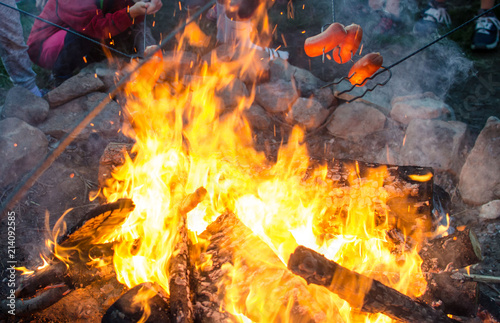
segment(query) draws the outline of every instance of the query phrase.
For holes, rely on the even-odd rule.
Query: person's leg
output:
[[[32,64],[27,53],[28,48],[23,37],[23,30],[21,25],[19,12],[0,5],[0,54],[3,64],[14,84],[15,85],[25,87],[37,96],[42,96],[35,82],[37,76],[32,69]],[[1,0],[5,3],[16,8],[16,0]]]
[[[105,57],[99,45],[96,44],[90,41],[68,32],[65,37],[64,41],[64,45],[55,62],[52,71],[54,77],[57,85],[63,81],[71,77],[76,70],[84,67],[87,63],[94,62]]]
[[[488,50],[496,48],[499,42],[500,34],[500,22],[493,12],[491,12],[484,15],[477,20],[475,30],[472,41],[471,48],[474,49],[486,49]],[[495,2],[494,0],[481,0],[479,14],[483,13],[494,6]]]

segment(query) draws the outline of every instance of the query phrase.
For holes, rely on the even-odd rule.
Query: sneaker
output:
[[[416,23],[413,30],[415,34],[427,35],[436,32],[440,27],[444,26],[449,27],[451,24],[451,19],[445,8],[446,7],[438,6],[434,2],[430,2],[427,8],[422,12],[421,17]]]
[[[472,41],[471,47],[473,50],[480,49],[494,49],[498,45],[499,39],[500,22],[496,16],[492,15],[493,16],[484,16],[477,19],[475,30]]]

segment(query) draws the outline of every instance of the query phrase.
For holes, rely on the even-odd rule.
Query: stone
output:
[[[288,61],[278,58],[270,62],[270,81],[272,82],[283,81],[287,82],[294,81],[300,95],[304,97],[309,97],[314,94],[314,91],[320,88],[325,82],[322,81],[309,71],[292,65]]]
[[[383,129],[385,125],[386,119],[383,113],[369,104],[355,101],[349,104],[345,103],[341,105],[335,110],[333,118],[327,128],[330,134],[334,136],[349,140],[356,141],[370,134]]]
[[[2,114],[4,118],[17,118],[22,120],[31,125],[36,125],[46,119],[49,111],[49,105],[47,101],[35,95],[23,87],[15,86],[10,89],[7,94],[5,100],[3,112]]]
[[[17,182],[28,172],[34,168],[46,155],[48,147],[48,141],[42,131],[17,118],[8,118],[0,121],[0,161],[0,187],[4,187]]]
[[[297,91],[295,87],[289,82],[281,81],[275,82],[262,84],[256,87],[255,99],[257,103],[263,107],[267,111],[274,114],[288,111],[292,105],[299,96]]]
[[[311,97],[315,99],[326,109],[327,109],[333,106],[337,106],[338,105],[338,101],[334,95],[332,90],[329,86],[324,88],[319,88],[313,91],[313,93]]]
[[[241,102],[249,97],[249,92],[246,86],[240,79],[235,79],[230,82],[230,84],[217,91],[217,95],[222,99],[223,105],[225,110],[231,110],[237,107]]]
[[[438,120],[434,120],[414,119],[409,123],[400,153],[401,162],[406,165],[433,167],[436,171],[448,171],[454,174],[459,174],[464,159],[462,155],[465,143],[467,127],[465,123],[454,121],[449,122]]]
[[[322,106],[317,100],[313,99],[303,98],[301,97],[296,100],[286,117],[286,121],[291,124],[298,124],[305,127],[307,129],[313,129],[319,127],[326,119],[329,113],[329,111]]]
[[[390,114],[393,119],[401,123],[406,124],[415,119],[448,119],[452,114],[452,108],[441,100],[433,92],[427,92],[422,94],[398,97],[395,97],[391,102],[392,108]]]
[[[39,125],[39,129],[46,134],[58,139],[60,139],[69,132],[84,118],[87,113],[108,96],[104,93],[92,93],[82,97],[78,98],[68,102],[60,106],[56,109],[50,109],[47,120]],[[80,132],[75,139],[76,141],[87,140],[91,133],[96,133],[102,136],[111,138],[117,135],[121,126],[120,106],[113,100],[90,122],[90,124]]]
[[[491,220],[495,219],[500,218],[500,200],[493,200],[481,206],[480,209],[479,217],[483,219]]]
[[[252,127],[256,129],[263,130],[267,129],[271,126],[272,122],[271,118],[269,116],[265,110],[258,104],[254,103],[247,109],[243,113],[246,119]]]
[[[72,100],[83,96],[90,93],[103,90],[105,86],[101,79],[93,73],[87,72],[82,72],[65,81],[59,86],[48,93],[47,92],[46,98],[51,108],[57,107]]]
[[[495,117],[490,117],[476,140],[473,148],[467,158],[460,174],[459,187],[462,198],[466,203],[474,205],[481,205],[493,200],[500,199],[500,120]]]

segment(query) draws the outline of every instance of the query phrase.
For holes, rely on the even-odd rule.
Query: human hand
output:
[[[163,5],[161,0],[153,0],[147,4],[149,4],[148,10],[147,8],[147,15],[154,14],[160,10],[162,6]]]
[[[162,5],[162,1],[160,0],[152,0],[151,2],[143,1],[137,1],[129,10],[130,15],[132,18],[136,18],[138,16],[144,15],[149,14],[147,15],[153,14],[157,12],[161,9]]]
[[[144,15],[147,13],[147,9],[149,5],[145,2],[141,1],[139,1],[129,8],[129,13],[132,18],[136,18],[136,17]]]

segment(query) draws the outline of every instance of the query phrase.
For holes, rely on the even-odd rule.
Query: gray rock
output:
[[[278,113],[288,111],[292,105],[299,96],[297,91],[295,87],[289,82],[281,81],[270,83],[265,83],[256,87],[255,101],[260,105],[267,111],[270,113]]]
[[[500,217],[500,200],[494,200],[492,201],[487,203],[481,206],[480,209],[479,217],[483,219],[496,219]]]
[[[4,187],[11,184],[15,183],[19,180],[29,171],[33,169],[47,153],[48,145],[48,141],[43,132],[21,120],[16,118],[8,118],[0,121],[0,158],[2,161],[0,164],[0,187]]]
[[[261,130],[268,129],[272,123],[271,119],[265,110],[260,105],[253,103],[248,109],[244,110],[244,115],[249,123],[253,128]]]
[[[495,117],[490,117],[478,137],[471,152],[468,156],[460,174],[459,189],[463,199],[466,203],[477,205],[483,204],[496,199],[500,199],[500,120]]]
[[[217,91],[217,95],[221,98],[225,109],[233,109],[237,107],[241,102],[241,101],[249,97],[249,92],[246,86],[242,81],[238,79],[233,79],[229,85]]]
[[[104,93],[93,93],[83,97],[77,98],[62,105],[55,109],[50,110],[46,121],[39,125],[39,129],[46,134],[59,139],[71,131],[75,127],[77,123],[81,121],[89,111],[99,104],[108,95]],[[96,133],[105,137],[112,137],[116,136],[121,126],[120,106],[115,101],[111,101],[91,122],[75,139],[76,141],[85,140],[89,137],[90,133]]]
[[[415,95],[399,97],[394,98],[391,102],[392,109],[390,114],[393,119],[401,123],[406,124],[415,119],[448,119],[452,114],[452,108],[441,100],[433,92],[426,92],[426,93]]]
[[[49,111],[49,105],[47,101],[35,95],[23,87],[15,86],[8,91],[5,99],[4,108],[2,113],[4,118],[11,118],[11,117],[20,119],[31,125],[36,125],[46,119]]]
[[[270,81],[272,82],[283,81],[287,82],[294,81],[297,88],[300,96],[307,97],[313,95],[315,90],[319,89],[319,88],[325,83],[310,72],[306,70],[292,65],[288,61],[278,58],[270,62]]]
[[[286,121],[291,124],[298,124],[305,127],[307,129],[313,129],[319,127],[326,119],[328,115],[329,111],[322,106],[317,100],[313,99],[302,98],[298,98],[292,106],[290,111],[286,117]]]
[[[386,121],[386,118],[382,112],[368,104],[364,102],[355,102],[347,104],[347,103],[341,105],[335,110],[333,119],[327,127],[328,131],[333,135],[341,138],[355,141],[361,139],[367,135],[383,129]]]
[[[72,100],[93,92],[99,91],[104,89],[104,84],[99,77],[96,77],[95,73],[86,72],[82,72],[77,75],[72,77],[64,82],[59,86],[51,91],[46,95],[46,98],[49,103],[50,107],[53,108],[61,105]]]
[[[312,95],[311,97],[315,99],[326,109],[336,105],[338,105],[338,101],[335,97],[331,88],[329,87],[325,87],[327,88],[321,88],[314,90]]]
[[[405,140],[401,149],[401,161],[404,165],[427,166],[439,171],[449,171],[453,174],[458,174],[463,163],[463,159],[462,154],[465,143],[465,139],[467,127],[466,124],[457,121],[447,122],[439,120],[431,120],[415,119],[410,122],[406,131]]]

